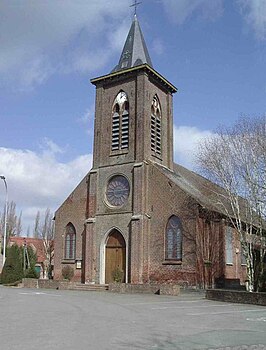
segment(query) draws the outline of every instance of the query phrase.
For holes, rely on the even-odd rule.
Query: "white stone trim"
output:
[[[143,166],[143,162],[138,162],[140,163],[136,163],[132,166],[135,168],[135,167],[139,167]]]
[[[133,221],[141,220],[143,217],[143,215],[141,214],[136,214],[132,216],[131,219]]]
[[[96,218],[89,218],[85,220],[85,224],[94,223],[96,222]]]

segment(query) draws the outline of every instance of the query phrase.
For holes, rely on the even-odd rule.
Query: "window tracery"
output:
[[[75,259],[76,243],[76,231],[74,227],[70,222],[66,227],[65,238],[65,259]]]
[[[129,145],[129,107],[128,98],[126,92],[120,91],[116,97],[113,105],[112,128],[112,151],[123,150],[128,149]]]
[[[165,258],[171,260],[182,260],[182,231],[181,220],[176,216],[171,216],[167,224],[166,231]]]

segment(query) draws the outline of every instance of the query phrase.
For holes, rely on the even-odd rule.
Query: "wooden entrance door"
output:
[[[125,241],[122,235],[116,230],[109,235],[106,245],[105,254],[105,283],[110,283],[115,281],[115,279],[120,279],[121,277],[121,282],[125,282],[126,270],[126,246]]]

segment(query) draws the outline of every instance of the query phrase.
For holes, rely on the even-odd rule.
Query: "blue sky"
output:
[[[18,211],[22,209],[24,228],[33,223],[37,210],[43,211],[48,207],[55,211],[91,167],[95,89],[88,79],[109,73],[117,63],[133,17],[132,0],[1,0],[0,6],[0,174],[6,175],[10,199],[16,202]],[[174,98],[175,161],[188,167],[193,168],[193,158],[199,140],[213,133],[220,124],[231,125],[240,115],[259,116],[266,114],[266,71],[265,67],[266,49],[266,0],[143,0],[138,9],[138,16],[154,68],[179,88]],[[0,209],[4,201],[4,184],[0,184]]]

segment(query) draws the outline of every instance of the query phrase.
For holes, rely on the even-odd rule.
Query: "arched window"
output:
[[[128,98],[126,92],[120,91],[116,97],[113,105],[112,124],[112,151],[128,149],[129,143],[129,107]]]
[[[74,226],[70,223],[66,226],[65,241],[65,259],[75,259],[76,243],[76,232]]]
[[[182,260],[182,231],[181,220],[176,216],[172,216],[168,221],[168,223],[166,229],[166,244],[165,257],[166,259],[175,260]]]
[[[153,99],[151,110],[151,149],[154,155],[156,155],[160,156],[161,154],[161,112],[159,100],[156,94]]]
[[[233,231],[232,227],[228,226],[226,228],[226,242],[225,240],[226,246],[226,264],[233,264]]]

